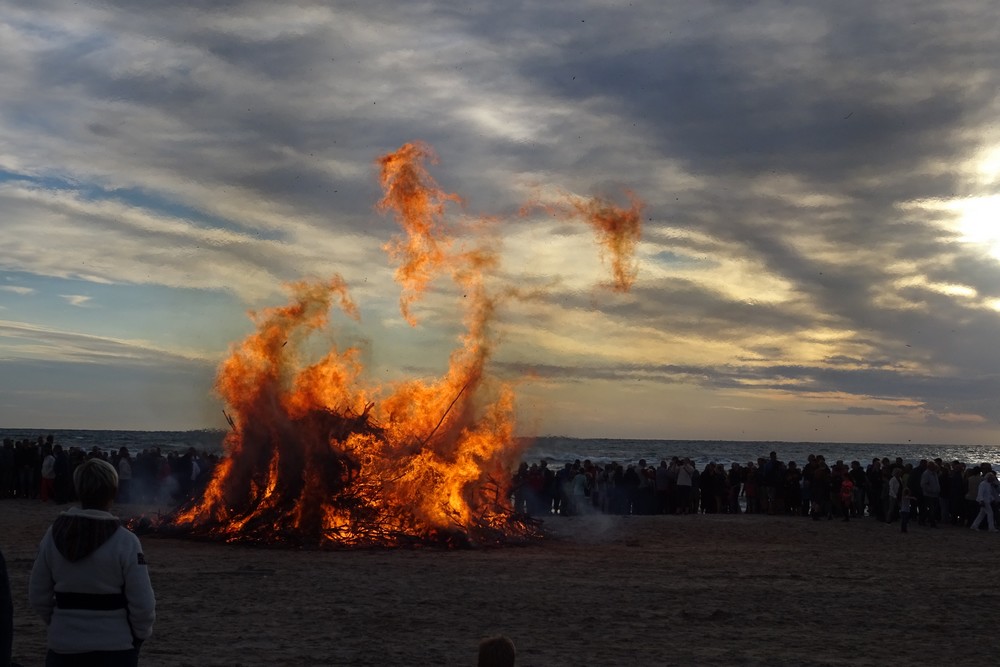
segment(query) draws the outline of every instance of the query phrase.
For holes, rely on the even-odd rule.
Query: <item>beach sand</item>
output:
[[[499,632],[511,636],[518,649],[518,665],[922,665],[953,659],[969,665],[994,661],[998,591],[995,581],[1000,535],[947,526],[932,529],[912,524],[908,534],[870,519],[845,522],[751,515],[678,517],[554,517],[545,522],[551,535],[533,546],[453,551],[411,550],[303,551],[219,544],[144,535],[142,540],[157,598],[157,618],[153,637],[142,647],[141,664],[149,666],[316,665],[475,665],[479,639]],[[44,663],[45,626],[26,606],[27,581],[38,541],[60,508],[35,501],[4,501],[0,503],[0,547],[6,556],[15,600],[15,657],[28,667]],[[128,517],[136,508],[116,505],[115,513]]]

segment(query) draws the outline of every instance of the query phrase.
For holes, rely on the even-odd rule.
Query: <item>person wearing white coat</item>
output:
[[[990,472],[983,479],[979,485],[977,493],[977,500],[980,506],[980,510],[977,516],[973,521],[971,525],[971,530],[977,530],[981,525],[985,517],[990,532],[998,532],[995,523],[993,509],[993,503],[997,501],[998,497],[997,486],[997,478],[995,472]]]
[[[139,645],[151,635],[155,614],[155,600],[140,540],[108,512],[118,490],[118,474],[111,464],[98,458],[90,458],[75,469],[73,479],[81,506],[62,513],[45,533],[32,569],[29,584],[29,604],[48,626],[46,667],[97,665],[104,667],[133,667],[138,664]]]

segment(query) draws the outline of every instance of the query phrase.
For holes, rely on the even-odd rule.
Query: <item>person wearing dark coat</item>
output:
[[[13,636],[13,606],[9,578],[3,555],[0,551],[0,667],[8,667],[11,663]]]

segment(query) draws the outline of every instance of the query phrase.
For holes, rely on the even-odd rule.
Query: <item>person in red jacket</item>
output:
[[[839,491],[839,497],[840,503],[843,513],[843,521],[849,521],[854,501],[854,484],[849,475],[845,474],[841,478],[841,483]]]

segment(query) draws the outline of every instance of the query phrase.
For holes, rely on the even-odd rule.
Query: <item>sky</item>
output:
[[[0,15],[0,425],[10,428],[191,429],[226,426],[212,382],[218,364],[254,326],[247,313],[286,303],[288,282],[344,276],[361,321],[334,316],[328,343],[358,346],[374,381],[440,375],[461,332],[460,295],[443,279],[414,307],[416,327],[404,321],[386,245],[401,232],[393,216],[379,211],[378,158],[408,142],[425,141],[439,158],[427,167],[442,189],[462,197],[446,213],[456,228],[485,231],[503,258],[491,284],[531,287],[532,298],[506,300],[497,309],[491,373],[516,385],[519,434],[581,437],[1000,444],[1000,18],[994,2],[595,2],[590,0],[485,3],[433,1],[144,3],[2,0]],[[626,203],[629,190],[644,202],[642,238],[632,259],[637,278],[628,293],[612,289],[608,258],[587,226],[522,207],[557,196],[605,196]]]

